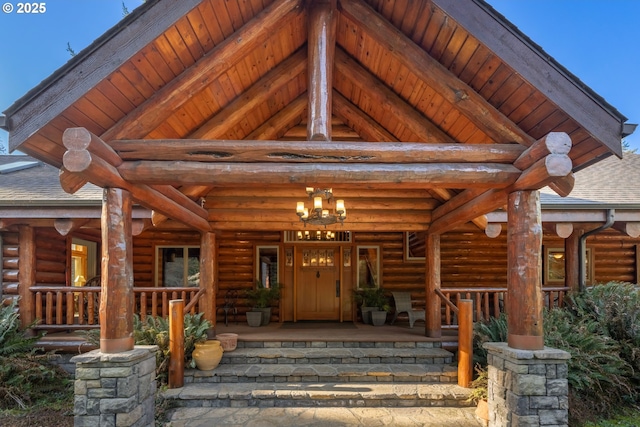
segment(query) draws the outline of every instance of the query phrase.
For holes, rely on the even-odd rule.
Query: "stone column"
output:
[[[156,385],[155,376],[157,346],[135,346],[133,350],[117,353],[106,353],[96,350],[74,357],[70,360],[76,363],[75,381],[74,420],[74,427],[93,426],[143,427],[154,426]]]
[[[511,348],[505,343],[485,343],[484,347],[488,352],[488,387],[489,427],[534,427],[543,426],[564,427],[568,426],[568,369],[567,364],[570,354],[565,351],[546,347],[541,350],[524,350]]]

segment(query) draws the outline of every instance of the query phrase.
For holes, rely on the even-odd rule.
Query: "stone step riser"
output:
[[[363,408],[386,407],[442,407],[457,408],[473,406],[465,400],[445,399],[333,399],[320,400],[316,399],[222,399],[221,398],[210,400],[198,399],[180,400],[172,400],[172,407],[185,407],[192,408],[209,407],[216,408],[233,407],[237,408],[246,407],[259,407],[263,408],[270,407],[358,407]]]
[[[283,357],[251,357],[226,355],[221,359],[221,364],[232,364],[236,365],[251,364],[332,364],[332,365],[339,364],[425,364],[429,365],[436,364],[452,364],[454,360],[450,357],[444,358],[422,357],[342,357],[303,357],[299,358]]]
[[[442,348],[441,342],[363,342],[322,341],[243,341],[239,340],[236,347],[240,349],[245,348],[249,349],[262,348],[405,348]]]
[[[303,376],[295,375],[271,376],[252,377],[246,376],[208,376],[204,377],[200,376],[193,377],[185,374],[185,383],[290,383],[294,382],[315,383],[323,383],[327,382],[342,383],[351,383],[355,382],[362,383],[366,382],[379,383],[455,383],[458,378],[452,375],[434,374],[410,376],[394,376],[384,372],[385,375],[377,376],[364,375],[336,376],[327,376],[307,375]]]

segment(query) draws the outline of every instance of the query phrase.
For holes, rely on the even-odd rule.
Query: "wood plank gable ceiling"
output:
[[[544,63],[544,69],[529,71],[548,75],[548,86],[534,85],[526,73],[496,53],[503,41],[490,42],[492,27],[472,33],[457,21],[469,19],[465,26],[499,26],[522,51],[516,59],[541,53],[482,1],[433,0],[429,1],[336,0],[335,58],[333,68],[331,138],[340,149],[339,142],[355,143],[363,154],[385,147],[412,150],[415,144],[509,144],[515,147],[507,157],[486,166],[500,184],[476,181],[473,174],[465,175],[464,164],[449,160],[460,178],[453,183],[438,170],[430,174],[427,160],[410,170],[408,160],[375,169],[378,179],[349,180],[363,168],[351,160],[336,169],[308,159],[301,167],[317,172],[304,174],[282,168],[283,180],[264,184],[258,171],[265,169],[277,174],[278,166],[267,162],[236,172],[227,165],[206,176],[207,171],[172,176],[171,168],[157,171],[158,178],[140,182],[138,164],[150,161],[178,164],[220,162],[216,145],[184,146],[165,140],[279,140],[283,148],[303,146],[307,139],[309,44],[309,2],[297,0],[187,0],[176,3],[158,0],[147,3],[6,111],[11,146],[61,168],[66,150],[61,138],[66,128],[83,127],[111,146],[124,163],[116,168],[129,185],[151,185],[154,190],[206,218],[214,229],[296,230],[302,227],[294,213],[295,201],[304,199],[304,185],[329,185],[349,206],[349,230],[426,230],[433,219],[462,206],[492,187],[505,188],[519,178],[512,164],[524,149],[551,132],[566,132],[574,143],[569,155],[575,169],[613,153],[619,155],[622,127],[626,119],[551,60]],[[156,218],[176,217],[154,205],[148,192],[136,201],[163,213]],[[83,180],[61,174],[64,187],[80,186]],[[203,198],[206,215],[180,197],[186,196],[194,203]],[[464,189],[473,192],[454,204],[445,204]],[[589,120],[582,120],[580,108],[590,109]],[[177,187],[183,195],[176,195],[170,186]]]

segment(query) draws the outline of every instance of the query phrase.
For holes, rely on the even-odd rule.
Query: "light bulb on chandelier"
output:
[[[323,200],[327,201],[330,205],[333,200],[332,188],[324,189],[308,187],[306,189],[309,199],[313,201],[313,207],[310,211],[305,205],[305,202],[297,202],[296,213],[304,224],[319,225],[327,226],[339,222],[342,224],[346,217],[346,210],[344,200],[336,200],[335,204],[335,208],[332,214],[329,209],[323,209]]]

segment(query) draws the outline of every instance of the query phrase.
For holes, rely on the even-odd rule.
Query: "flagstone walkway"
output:
[[[256,427],[357,427],[379,426],[410,427],[479,427],[483,425],[475,418],[475,408],[426,408],[422,407],[404,408],[338,408],[334,407],[320,408],[289,408],[181,408],[176,410],[169,415],[166,427],[198,427],[213,426]]]

